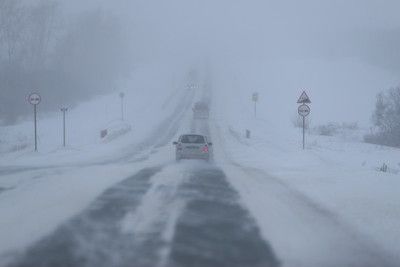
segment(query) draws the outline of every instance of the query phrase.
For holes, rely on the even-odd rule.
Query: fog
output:
[[[46,62],[48,73],[24,83],[18,77],[11,88],[2,78],[1,101],[1,116],[13,121],[16,115],[26,114],[27,110],[23,96],[33,88],[44,93],[52,90],[57,103],[48,105],[49,111],[64,101],[78,103],[95,95],[116,90],[120,81],[134,76],[135,70],[145,64],[153,64],[159,71],[161,64],[168,71],[174,70],[177,76],[187,68],[210,68],[216,81],[216,90],[225,90],[228,98],[231,93],[243,95],[243,101],[248,101],[248,97],[254,90],[260,92],[261,112],[268,113],[274,109],[276,118],[285,120],[296,112],[295,100],[304,88],[312,99],[312,114],[314,122],[341,121],[358,121],[368,126],[377,92],[397,85],[400,71],[400,56],[398,49],[400,42],[400,19],[397,13],[400,7],[399,1],[356,0],[324,1],[311,0],[303,1],[226,1],[192,1],[182,0],[160,1],[133,1],[123,0],[115,1],[53,1],[57,7],[55,12],[57,20],[53,47]],[[20,103],[20,110],[7,108],[7,103]],[[1,60],[2,66],[6,65],[7,57],[3,46]],[[64,76],[74,70],[73,78]],[[33,0],[24,2],[34,6]],[[73,43],[77,48],[70,52]],[[49,1],[37,1],[42,4]]]
[[[0,266],[168,266],[293,267],[348,266],[400,266],[400,159],[400,0],[0,0]],[[309,108],[296,102],[304,90],[311,99]]]

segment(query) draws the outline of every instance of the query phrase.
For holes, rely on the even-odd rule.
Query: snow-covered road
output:
[[[248,211],[241,206],[237,192],[229,185],[223,172],[217,167],[199,163],[148,168],[143,170],[107,190],[100,196],[83,212],[61,226],[53,233],[31,247],[13,266],[154,266],[278,266],[278,262],[268,243],[261,236],[258,228]]]
[[[43,166],[42,169],[16,168],[2,169],[3,174],[30,173],[44,171],[67,173],[80,168],[86,169],[86,174],[98,165],[97,173],[113,168],[122,168],[126,177],[104,185],[106,189],[77,213],[72,213],[61,222],[53,222],[54,230],[37,239],[24,250],[15,250],[7,254],[7,265],[11,267],[96,266],[163,267],[229,267],[261,267],[276,266],[299,267],[395,267],[399,264],[384,250],[367,237],[344,221],[337,214],[281,180],[259,169],[245,166],[232,160],[223,141],[224,137],[215,121],[192,120],[190,109],[195,100],[194,95],[186,95],[167,119],[147,138],[138,144],[126,146],[122,153],[113,158],[108,157],[88,163],[70,164],[67,168]],[[210,135],[214,145],[215,161],[211,163],[184,161],[177,164],[173,159],[173,148],[170,143],[180,134],[189,131]],[[136,170],[126,166],[137,165]]]
[[[218,166],[201,162],[186,162],[178,164],[174,162],[165,165],[148,167],[108,189],[97,198],[89,207],[60,226],[51,234],[41,240],[16,257],[15,261],[9,266],[164,266],[278,266],[279,262],[267,241],[261,237],[260,231],[253,218],[242,205],[238,194],[228,182],[225,175]],[[182,119],[186,124],[182,129],[190,127],[192,131],[208,134],[208,121],[188,122]],[[171,149],[169,136],[167,143],[159,143],[152,150],[153,154],[167,154]],[[176,127],[173,136],[179,134]]]

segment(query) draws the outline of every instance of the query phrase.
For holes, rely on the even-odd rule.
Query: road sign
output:
[[[310,99],[305,91],[303,91],[303,92],[299,98],[297,102],[299,104],[304,104],[309,103],[307,104],[311,103]]]
[[[252,101],[257,102],[259,97],[259,94],[256,92],[252,94]]]
[[[310,107],[308,105],[304,104],[303,104],[299,106],[298,109],[298,114],[303,117],[305,117],[309,115],[310,113]]]
[[[41,101],[41,97],[40,95],[36,93],[33,93],[29,95],[28,100],[30,104],[34,105],[38,105]]]

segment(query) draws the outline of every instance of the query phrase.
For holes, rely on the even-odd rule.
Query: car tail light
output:
[[[204,146],[202,151],[205,153],[208,153],[209,151],[209,150],[208,146]]]

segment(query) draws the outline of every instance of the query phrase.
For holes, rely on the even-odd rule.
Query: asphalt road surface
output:
[[[238,195],[227,182],[224,173],[215,166],[199,163],[184,169],[184,178],[180,179],[181,183],[173,190],[166,185],[158,186],[151,193],[151,188],[154,183],[151,179],[163,175],[163,167],[146,168],[107,190],[84,211],[60,227],[56,231],[28,249],[11,267],[45,266],[49,267],[60,266],[135,266],[140,267],[169,266],[232,266],[279,266],[279,262],[267,242],[261,238],[258,228],[251,216],[238,202]],[[135,212],[139,212],[146,194],[160,202],[154,205],[168,206],[179,202],[179,213],[175,220],[173,235],[170,240],[164,236],[168,230],[168,217],[173,215],[167,210],[150,215],[157,217],[150,221],[143,232],[128,231],[123,227],[124,221],[135,220]]]

